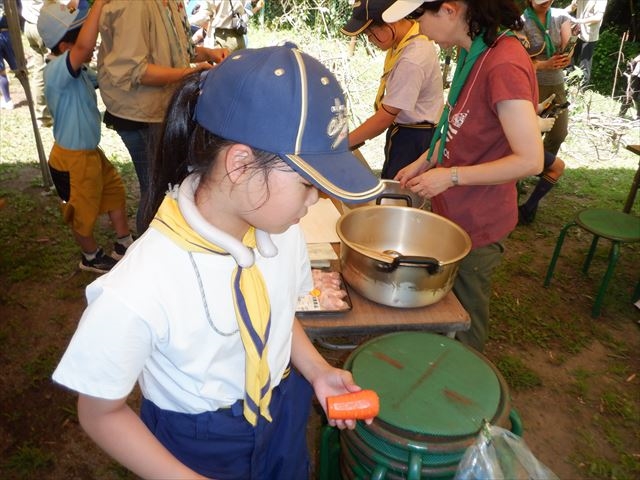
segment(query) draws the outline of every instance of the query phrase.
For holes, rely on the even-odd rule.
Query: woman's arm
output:
[[[537,116],[533,105],[528,100],[505,100],[497,104],[498,117],[508,142],[513,153],[490,162],[474,165],[455,167],[457,169],[458,185],[490,185],[499,184],[537,174],[543,170],[543,150],[542,141],[539,131]],[[441,193],[454,185],[452,168],[434,168],[406,182],[407,187],[420,195],[430,198]]]
[[[90,437],[107,453],[124,466],[142,478],[153,479],[202,479],[206,478],[191,470],[175,458],[153,435],[138,416],[126,403],[126,399],[112,400],[107,400],[80,394],[78,400],[78,414],[81,425]]]
[[[345,370],[333,367],[324,359],[312,344],[298,320],[294,319],[293,329],[291,362],[297,369],[311,384],[319,402],[326,414],[327,408],[326,401],[327,397],[362,390],[354,382],[351,373]],[[356,424],[355,420],[329,420],[329,424],[342,429],[346,428],[353,429]],[[367,423],[371,423],[372,419],[367,419]]]
[[[195,55],[194,62],[210,62],[219,63],[223,61],[229,54],[229,50],[226,48],[209,48],[201,46],[195,46]]]
[[[148,64],[140,80],[141,85],[154,86],[162,86],[179,81],[186,76],[197,71],[206,70],[212,68],[212,66],[206,62],[201,62],[192,67],[178,68],[164,66],[153,64]]]

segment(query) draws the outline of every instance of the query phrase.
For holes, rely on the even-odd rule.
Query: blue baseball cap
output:
[[[343,92],[334,75],[320,62],[289,43],[284,45],[254,49],[245,49],[235,52],[217,66],[207,72],[195,109],[195,119],[203,128],[220,137],[277,155],[297,172],[325,193],[350,203],[361,203],[376,198],[384,189],[384,184],[348,150],[348,116]]]
[[[59,1],[48,0],[42,7],[38,17],[37,28],[40,35],[46,47],[51,49],[56,46],[68,31],[78,28],[83,24],[87,17],[89,8],[87,0],[79,0],[77,6],[74,6],[69,3],[63,4]]]

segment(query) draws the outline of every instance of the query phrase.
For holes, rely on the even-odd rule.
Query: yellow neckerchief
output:
[[[387,80],[389,75],[393,69],[404,48],[413,40],[418,37],[429,38],[419,33],[419,25],[417,22],[413,22],[413,24],[399,43],[397,47],[393,47],[387,51],[384,64],[383,73],[380,79],[379,87],[376,96],[374,107],[376,111],[380,108],[385,93]]]
[[[245,351],[245,382],[244,415],[248,422],[255,426],[259,415],[270,421],[269,405],[272,391],[268,359],[268,340],[270,328],[270,304],[267,289],[262,275],[255,264],[245,268],[238,266],[234,269],[231,280],[231,287],[239,330]],[[150,226],[164,234],[181,248],[191,252],[226,254],[225,250],[205,239],[191,228],[184,218],[179,208],[177,200],[168,194],[163,201]],[[256,230],[252,226],[245,235],[242,244],[252,249],[256,247]]]

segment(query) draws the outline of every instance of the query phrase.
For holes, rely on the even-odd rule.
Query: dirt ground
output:
[[[75,418],[75,396],[54,386],[48,378],[73,331],[84,306],[83,288],[93,277],[87,273],[75,271],[68,276],[12,285],[0,281],[0,306],[3,320],[1,360],[4,365],[0,377],[0,400],[3,415],[0,421],[0,450],[2,458],[31,464],[23,475],[19,468],[8,468],[5,460],[2,478],[97,479],[134,478],[112,462],[90,442],[81,430]],[[582,435],[590,435],[590,426],[601,412],[590,400],[585,400],[566,387],[574,381],[573,374],[577,368],[601,379],[596,384],[600,392],[589,391],[590,398],[597,398],[615,381],[609,373],[612,351],[595,337],[589,346],[560,364],[553,358],[564,354],[533,346],[517,353],[531,370],[541,377],[542,386],[521,392],[512,391],[512,404],[524,421],[525,440],[534,454],[561,478],[608,478],[582,471],[574,461],[577,439]],[[636,323],[616,323],[616,329],[609,331],[615,342],[626,342],[632,354],[628,367],[633,373],[639,370],[640,335]],[[39,172],[32,165],[10,188],[30,192],[42,202],[43,211],[53,200],[49,197],[43,197],[32,182]],[[321,417],[316,408],[307,433],[310,445],[316,456]],[[567,300],[562,311],[555,311],[558,318],[570,318],[576,309],[589,310],[588,302],[579,305]],[[640,453],[636,435],[630,431],[621,448],[629,449],[637,459]],[[341,364],[349,352],[320,349],[334,364]],[[614,459],[616,454],[607,443],[594,436],[595,448]],[[627,378],[627,388],[638,402],[638,379],[634,373]],[[490,343],[487,348],[489,357],[511,348],[503,343]],[[45,470],[33,476],[33,466],[42,463]],[[52,248],[56,248],[53,238],[37,238],[33,241],[52,243]],[[62,283],[66,293],[61,294],[59,288]]]
[[[640,311],[629,305],[620,316],[605,311],[599,320],[590,320],[589,313],[593,297],[589,294],[594,283],[570,277],[569,284],[558,287],[559,300],[553,300],[553,318],[563,322],[576,322],[576,334],[591,336],[587,346],[574,351],[555,349],[553,338],[522,347],[505,340],[499,325],[496,329],[502,334],[488,342],[486,354],[493,360],[505,355],[518,356],[540,379],[540,386],[511,390],[512,404],[522,418],[525,431],[524,438],[534,455],[563,479],[594,478],[625,478],[616,475],[616,469],[581,463],[580,459],[591,455],[604,459],[615,466],[621,452],[627,452],[626,460],[636,465],[621,471],[640,473],[640,439],[637,428],[629,428],[616,436],[617,442],[606,441],[602,425],[617,421],[613,407],[605,401],[610,390],[622,391],[632,405],[618,405],[620,415],[639,427],[640,378],[635,374],[640,371],[640,332],[638,325]],[[85,304],[83,292],[94,276],[69,267],[56,275],[15,280],[16,272],[0,268],[0,410],[0,477],[8,480],[41,478],[55,480],[136,478],[113,462],[87,439],[75,420],[75,396],[52,384],[50,375],[74,330]],[[18,208],[18,195],[26,194],[35,203],[29,208],[30,218],[20,220],[20,228],[33,229],[33,234],[25,238],[24,250],[46,247],[50,256],[59,256],[63,262],[77,262],[74,250],[69,248],[66,228],[43,229],[57,214],[56,199],[50,195],[44,195],[38,181],[40,173],[36,164],[28,163],[14,175],[0,176],[0,191],[8,202],[0,211],[0,218]],[[557,229],[550,227],[551,233],[534,232],[507,240],[506,266],[517,261],[528,251],[535,251],[527,267],[533,274],[501,285],[497,294],[523,299],[540,290],[540,273],[545,271]],[[316,461],[321,416],[316,407],[307,436]],[[322,353],[335,364],[341,364],[350,352],[321,349]],[[588,388],[580,388],[576,372],[581,372],[590,379]],[[638,262],[633,271],[626,278],[637,277]],[[4,235],[12,235],[6,225],[2,231]],[[10,240],[2,237],[2,246]]]

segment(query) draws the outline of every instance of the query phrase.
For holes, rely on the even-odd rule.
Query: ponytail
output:
[[[150,168],[150,181],[145,211],[143,213],[143,227],[147,229],[169,188],[179,184],[192,173],[206,179],[222,149],[237,143],[215,135],[204,128],[194,120],[194,111],[200,92],[201,72],[196,72],[186,77],[172,96],[161,130],[155,153],[152,157]],[[266,185],[270,171],[275,168],[290,169],[276,154],[253,148],[254,161],[250,168],[256,173],[262,173]],[[267,189],[265,200],[270,196]],[[216,108],[215,104],[208,108]]]
[[[155,154],[152,158],[150,168],[150,183],[148,193],[148,199],[143,217],[145,228],[149,225],[170,186],[179,185],[191,172],[206,176],[222,147],[230,143],[215,136],[203,128],[193,119],[195,107],[200,93],[200,71],[187,76],[178,87],[172,97],[162,126],[159,140],[156,146]]]

